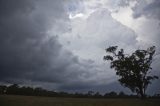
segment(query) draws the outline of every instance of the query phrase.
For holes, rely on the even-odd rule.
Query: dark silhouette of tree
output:
[[[120,92],[119,92],[118,96],[121,98],[125,98],[129,96],[127,95],[122,91]]]
[[[117,93],[113,91],[109,93],[109,96],[112,97],[116,97],[117,95]]]
[[[125,93],[121,91],[120,93],[119,91],[119,96],[125,96]]]
[[[135,95],[128,95],[122,92],[119,93],[119,94],[113,91],[106,93],[103,95],[102,95],[98,92],[89,91],[86,93],[77,93],[79,92],[74,93],[70,93],[61,91],[62,92],[49,91],[45,89],[39,87],[35,88],[27,86],[20,86],[17,84],[13,84],[9,86],[4,85],[0,85],[0,95],[19,95],[34,96],[38,96],[55,97],[63,97],[80,98],[136,98],[139,96]],[[147,96],[150,98],[160,98],[160,94],[156,94],[153,96]]]
[[[3,85],[0,85],[0,94],[5,94],[7,89],[7,86]]]
[[[88,97],[93,96],[94,92],[95,91],[88,91],[87,95]]]
[[[10,85],[7,89],[7,94],[18,94],[19,92],[19,85],[17,84],[12,84],[14,85]]]
[[[98,92],[96,92],[93,96],[96,98],[101,98],[103,96]]]
[[[152,70],[151,65],[154,53],[155,53],[155,46],[153,46],[149,48],[146,50],[137,50],[133,53],[131,55],[127,54],[125,54],[123,49],[117,50],[118,48],[118,46],[112,46],[106,49],[107,56],[104,56],[104,60],[108,60],[111,61],[110,66],[111,68],[115,69],[116,73],[120,78],[119,77],[119,81],[124,87],[128,87],[132,92],[136,92],[142,98],[146,97],[145,96],[145,92],[148,86],[148,84],[151,84],[151,81],[155,79],[158,79],[158,77],[156,76],[149,75],[151,68]]]
[[[111,98],[113,98],[118,97],[117,93],[113,91],[112,91],[108,93],[106,93],[105,92],[104,97]]]

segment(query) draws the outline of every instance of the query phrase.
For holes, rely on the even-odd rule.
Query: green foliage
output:
[[[146,96],[145,95],[145,92],[148,86],[148,84],[151,84],[151,81],[158,78],[157,76],[153,76],[149,75],[150,71],[148,70],[152,69],[151,66],[152,61],[154,53],[155,53],[155,46],[153,46],[149,48],[146,50],[137,50],[133,53],[131,55],[125,54],[123,49],[117,50],[118,48],[118,46],[112,46],[106,49],[107,56],[104,56],[104,60],[106,60],[111,61],[110,66],[112,68],[116,70],[116,76],[117,74],[120,78],[119,77],[119,82],[124,86],[129,88],[132,92],[135,92],[142,97]]]

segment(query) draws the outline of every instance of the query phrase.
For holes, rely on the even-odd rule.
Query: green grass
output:
[[[160,106],[160,100],[158,99],[148,99],[144,100],[134,99],[96,99],[78,98],[64,98],[46,97],[42,97],[28,96],[24,96],[6,95],[0,95],[0,106]]]

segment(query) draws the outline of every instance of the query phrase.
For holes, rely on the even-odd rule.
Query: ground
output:
[[[0,95],[0,106],[160,106],[160,100],[158,99],[148,99],[144,100],[136,99],[97,99],[79,98],[62,98],[48,97],[44,97],[28,96],[24,96],[6,95]]]

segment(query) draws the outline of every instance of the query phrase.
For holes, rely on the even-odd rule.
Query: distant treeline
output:
[[[83,98],[138,98],[138,96],[136,95],[128,95],[123,92],[117,93],[113,91],[105,94],[103,95],[98,92],[89,91],[86,93],[73,93],[61,92],[49,91],[45,89],[39,87],[35,88],[33,88],[28,86],[24,86],[20,87],[18,84],[14,84],[9,86],[4,85],[0,85],[0,94],[17,95],[35,96],[41,96],[58,97],[66,97]],[[160,94],[156,94],[153,96],[149,96],[147,97],[154,98],[160,98]]]

